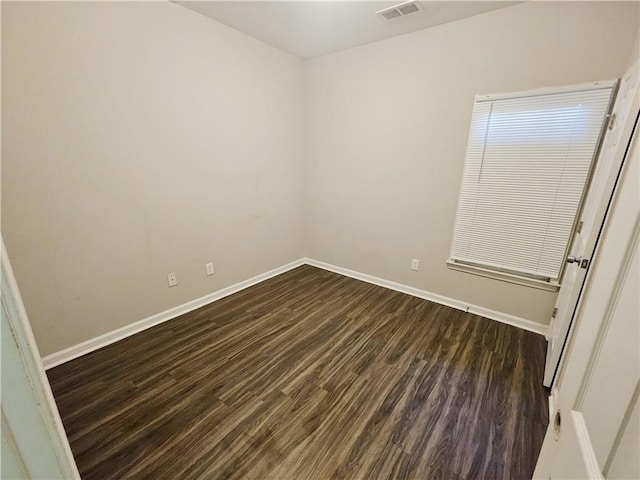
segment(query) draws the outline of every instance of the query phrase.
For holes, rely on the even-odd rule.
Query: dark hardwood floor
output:
[[[546,343],[544,337],[487,319],[305,265],[195,311],[48,371],[50,382],[83,479],[147,478],[152,479],[431,479],[530,479],[547,425],[547,395],[542,383]]]

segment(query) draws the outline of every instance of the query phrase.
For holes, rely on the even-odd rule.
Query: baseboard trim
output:
[[[305,258],[305,263],[319,268],[343,275],[369,283],[394,290],[427,300],[488,318],[503,323],[542,335],[546,335],[548,327],[545,325],[512,315],[471,304],[455,299],[398,283],[342,267],[309,258]]]
[[[437,294],[331,264],[308,258],[302,258],[217,291],[133,323],[73,346],[47,356],[42,359],[45,370],[47,370],[116,342],[125,338],[199,308],[305,264],[343,275],[352,278],[407,294],[481,316],[542,335],[546,335],[548,326],[508,314],[489,309]]]
[[[156,314],[128,325],[52,354],[47,356],[42,359],[45,370],[49,369],[99,349],[142,331],[167,321],[245,289],[273,277],[298,267],[306,263],[306,259],[302,258],[217,291]]]

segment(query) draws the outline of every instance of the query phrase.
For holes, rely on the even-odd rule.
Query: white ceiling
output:
[[[234,1],[172,0],[176,3],[222,23],[300,58],[310,58],[445,23],[512,5],[520,2],[494,1],[419,1],[422,8],[420,12],[386,22],[374,12],[402,1],[373,1],[367,0],[351,1],[318,0],[296,1]]]

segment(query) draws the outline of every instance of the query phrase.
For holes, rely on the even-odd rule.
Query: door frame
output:
[[[3,339],[3,344],[13,351],[3,353],[2,358],[3,374],[8,377],[3,381],[2,402],[2,413],[3,427],[8,429],[7,438],[11,438],[14,448],[10,451],[11,458],[5,457],[12,464],[21,466],[32,478],[46,478],[81,479],[43,366],[43,365],[2,237],[0,233],[0,259],[1,269],[0,278],[1,292],[0,296],[3,320],[8,323],[12,339]],[[32,398],[25,398],[25,391],[30,392]],[[15,385],[23,387],[19,392]],[[10,374],[4,369],[11,368]],[[12,389],[4,389],[9,385]]]
[[[556,340],[562,343],[559,356],[552,373],[545,370],[544,377],[544,385],[553,389],[562,367],[567,348],[573,331],[575,318],[580,308],[587,279],[589,275],[589,271],[598,252],[598,247],[615,192],[620,180],[626,159],[632,144],[634,132],[640,116],[640,87],[638,86],[633,94],[629,114],[621,128],[620,136],[621,140],[614,154],[615,156],[611,168],[604,180],[606,184],[604,192],[608,192],[595,207],[596,217],[601,218],[601,222],[593,241],[593,247],[588,266],[583,277],[581,286],[570,316],[564,337]],[[625,75],[640,68],[639,62],[635,62],[629,69]],[[581,213],[589,193],[588,190],[582,202]],[[553,328],[553,324],[557,319],[553,318],[552,323],[549,327],[549,332]],[[621,85],[618,86],[617,97],[621,92]],[[615,105],[611,115],[616,115]],[[551,342],[551,338],[547,336],[549,346]],[[604,151],[601,144],[600,155]],[[606,138],[602,141],[606,142]]]

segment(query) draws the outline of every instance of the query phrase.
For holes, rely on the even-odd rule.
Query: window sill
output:
[[[455,270],[495,279],[507,282],[544,290],[549,291],[558,291],[560,287],[560,284],[556,282],[549,282],[525,277],[503,272],[499,272],[481,267],[468,265],[457,263],[451,260],[447,261],[448,268]]]

